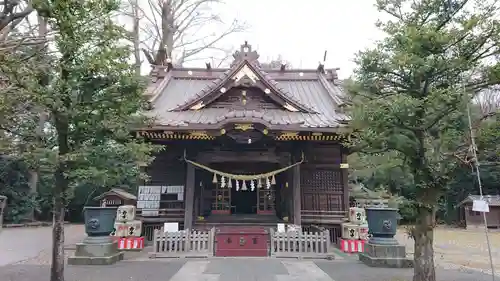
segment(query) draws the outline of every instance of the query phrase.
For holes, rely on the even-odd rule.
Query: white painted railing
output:
[[[295,231],[281,232],[271,231],[271,255],[279,257],[312,257],[310,258],[325,256],[329,255],[330,245],[330,237],[328,229],[320,232],[313,232]]]
[[[154,230],[153,243],[153,252],[149,254],[151,258],[164,257],[207,257],[213,255],[213,249],[215,233],[215,229],[213,228],[207,231],[195,231],[191,230],[172,232],[164,232],[163,228]]]

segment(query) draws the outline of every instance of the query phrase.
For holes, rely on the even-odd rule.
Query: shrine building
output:
[[[344,93],[335,69],[326,69],[323,62],[315,69],[287,69],[284,63],[280,69],[261,69],[259,55],[246,41],[233,55],[234,59],[229,68],[212,68],[208,62],[204,68],[176,68],[170,63],[160,66],[153,66],[146,94],[151,106],[147,114],[155,119],[152,125],[135,131],[137,136],[165,147],[145,170],[151,179],[145,184],[149,193],[160,194],[156,196],[138,196],[138,214],[145,225],[161,226],[165,222],[178,222],[181,229],[203,229],[210,227],[233,225],[244,226],[275,226],[279,222],[292,223],[306,228],[313,225],[328,228],[334,241],[340,234],[340,226],[349,208],[347,150],[341,143],[350,136],[348,117],[344,112]]]

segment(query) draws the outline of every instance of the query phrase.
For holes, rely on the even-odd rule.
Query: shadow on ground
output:
[[[358,262],[350,260],[336,261],[308,261],[265,259],[257,259],[213,258],[215,259],[179,260],[125,261],[109,266],[66,266],[66,281],[175,281],[179,280],[192,281],[296,281],[302,280],[313,281],[342,281],[346,280],[361,281],[411,281],[412,269],[387,269],[369,268]],[[49,275],[49,267],[44,265],[17,264],[0,267],[0,281],[22,281],[47,280]],[[438,269],[438,281],[490,281],[492,276],[476,272],[462,272],[455,270]],[[201,267],[200,272],[196,273],[196,269]]]

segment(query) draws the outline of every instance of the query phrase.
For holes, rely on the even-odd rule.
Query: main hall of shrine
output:
[[[233,54],[234,59],[229,68],[212,68],[208,62],[204,68],[177,68],[170,63],[160,66],[153,66],[146,94],[151,106],[147,114],[155,119],[151,126],[136,130],[136,135],[166,147],[145,170],[150,178],[146,186],[156,187],[159,194],[154,202],[138,202],[138,213],[144,223],[178,222],[181,228],[194,229],[231,224],[236,225],[269,225],[281,222],[287,222],[306,227],[313,225],[338,230],[349,207],[348,180],[346,159],[347,149],[341,144],[351,134],[348,125],[349,117],[344,113],[345,95],[335,69],[327,69],[322,62],[316,69],[288,69],[285,63],[275,69],[266,69],[260,66],[258,53],[246,42]]]

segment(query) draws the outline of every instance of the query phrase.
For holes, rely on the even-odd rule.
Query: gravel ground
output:
[[[475,270],[491,274],[490,264],[487,245],[485,237],[484,231],[480,229],[476,230],[469,230],[446,227],[437,227],[435,231],[435,239],[434,243],[435,257],[435,264],[445,268],[458,269],[466,271]],[[493,260],[497,275],[500,270],[500,231],[493,230],[489,232]],[[414,252],[414,241],[407,236],[404,229],[400,229],[396,237],[400,243],[406,245],[407,253],[412,257]]]
[[[16,263],[49,264],[50,263],[52,239],[52,227],[43,227],[33,228],[29,228],[8,228],[3,230],[0,234],[0,266]],[[65,244],[70,247],[83,240],[85,236],[84,227],[81,225],[67,225],[65,228]]]

